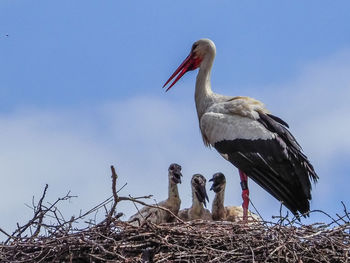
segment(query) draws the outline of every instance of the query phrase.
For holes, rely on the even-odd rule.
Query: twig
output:
[[[119,201],[118,195],[117,194],[116,185],[116,181],[118,177],[116,173],[115,169],[113,165],[111,165],[112,176],[112,190],[114,201],[109,213],[107,217],[107,225],[108,227],[111,221],[112,216],[114,215],[117,204]]]
[[[131,197],[119,197],[119,201],[131,201],[135,203],[141,204],[141,205],[153,208],[156,208],[165,211],[169,213],[176,219],[180,222],[184,224],[188,224],[176,215],[170,210],[164,207],[156,205],[151,205],[146,203],[142,201],[139,201],[138,198],[134,198],[130,196]],[[145,196],[142,198],[150,197],[152,196]]]
[[[306,225],[289,219],[288,214],[284,216],[281,209],[277,222],[260,222],[242,227],[241,223],[198,220],[188,222],[184,222],[175,215],[168,209],[157,205],[150,205],[142,201],[153,196],[129,197],[119,196],[116,190],[117,176],[112,169],[112,190],[113,196],[84,213],[80,212],[78,217],[72,217],[67,222],[57,207],[60,202],[71,198],[70,193],[47,206],[43,205],[47,187],[38,203],[32,202],[34,214],[33,218],[23,226],[18,225],[14,235],[10,235],[0,228],[0,232],[6,235],[10,243],[0,243],[0,262],[7,262],[141,262],[140,256],[146,251],[152,251],[153,261],[158,262],[298,262],[349,262],[350,230],[349,213],[342,202],[344,215],[340,214],[336,218],[329,216],[332,220],[331,224],[317,223]],[[120,214],[115,215],[116,204],[121,201],[161,209],[171,214],[177,219],[175,223],[154,224],[146,220],[142,227],[135,227],[128,223],[119,220]],[[96,213],[107,206],[110,202],[114,202],[110,209],[106,210],[105,217],[101,222],[97,222]],[[88,225],[75,227],[77,222],[88,215],[91,221],[85,220]],[[312,211],[328,214],[322,211]],[[32,234],[29,229],[35,229]],[[338,225],[331,228],[334,223]]]

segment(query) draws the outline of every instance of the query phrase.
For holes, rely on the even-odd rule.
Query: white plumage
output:
[[[194,174],[191,180],[192,200],[192,205],[191,207],[186,209],[180,210],[178,214],[179,218],[180,218],[185,221],[189,221],[199,219],[207,220],[211,221],[212,219],[210,211],[203,206],[206,206],[206,199],[208,202],[208,198],[206,190],[206,180],[203,175],[198,174]]]
[[[200,127],[202,132],[208,140],[209,144],[214,145],[218,142],[225,140],[245,139],[250,140],[254,140],[261,139],[265,140],[270,139],[274,139],[275,135],[267,130],[262,124],[255,120],[240,116],[241,115],[229,115],[220,113],[206,112],[201,118],[200,123]],[[231,133],[234,128],[235,133]]]
[[[216,53],[215,43],[208,39],[201,39],[194,43],[189,55],[164,85],[163,88],[174,78],[173,83],[166,89],[168,90],[188,71],[199,68],[195,88],[195,100],[199,124],[205,146],[212,146],[227,160],[237,167],[240,172],[244,212],[246,218],[249,201],[249,193],[247,185],[247,176],[248,176],[279,200],[299,218],[299,213],[306,215],[309,211],[309,200],[311,200],[311,179],[317,181],[318,177],[311,164],[303,153],[300,146],[288,129],[288,125],[281,119],[269,113],[260,101],[247,97],[234,97],[212,93],[210,79],[211,70]]]
[[[181,182],[181,166],[174,163],[169,166],[168,173],[168,198],[162,202],[158,203],[158,206],[170,210],[173,214],[177,215],[179,211],[181,203],[179,196],[177,184]],[[155,224],[165,223],[170,222],[174,220],[174,218],[172,214],[162,209],[154,207],[149,207],[145,206],[138,212],[134,215],[130,217],[128,221],[132,224],[136,226],[140,226],[147,220]]]

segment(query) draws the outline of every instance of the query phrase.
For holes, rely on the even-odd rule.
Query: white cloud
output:
[[[205,149],[202,143],[196,114],[193,105],[179,101],[168,101],[169,96],[160,98],[140,97],[124,101],[117,101],[91,107],[75,109],[49,111],[40,109],[23,109],[13,113],[0,115],[0,152],[1,199],[0,208],[4,216],[0,219],[0,227],[9,231],[13,229],[17,221],[22,222],[29,217],[30,211],[22,205],[30,202],[33,194],[39,199],[45,183],[49,184],[48,200],[53,201],[70,190],[79,197],[68,204],[64,204],[66,215],[78,214],[80,208],[87,209],[110,195],[109,165],[114,164],[119,175],[118,186],[129,183],[120,195],[132,194],[136,196],[152,194],[159,201],[167,196],[167,168],[170,163],[177,162],[183,166],[184,179],[180,189],[183,207],[188,207],[191,201],[190,180],[193,173],[202,173],[209,179],[213,173],[220,171],[226,174],[227,179],[226,204],[237,205],[241,204],[239,180],[236,169],[222,158],[213,150]],[[349,115],[350,83],[350,51],[345,51],[325,60],[314,63],[304,68],[298,79],[285,85],[266,88],[260,97],[275,114],[285,119],[291,125],[291,129],[305,149],[320,175],[321,179],[314,191],[313,207],[318,208],[339,202],[341,194],[332,192],[335,182],[326,175],[334,166],[334,159],[341,155],[350,157],[350,140],[348,136],[350,129]],[[279,204],[259,187],[251,183],[251,196],[259,210],[268,218],[273,213],[278,213]],[[135,211],[132,204],[124,203],[118,208],[129,216]],[[343,189],[349,185],[348,175],[337,175],[344,179]],[[343,201],[349,202],[349,197]]]
[[[350,154],[350,139],[348,135],[350,131],[350,123],[349,119],[350,107],[350,50],[345,50],[334,55],[319,61],[311,63],[303,68],[299,77],[294,81],[278,87],[269,88],[269,90],[275,90],[272,97],[270,92],[267,99],[275,111],[286,117],[290,123],[292,129],[303,142],[304,147],[313,151],[312,155],[317,156],[318,159],[327,160],[333,156],[340,152]],[[276,96],[281,100],[276,102]]]
[[[350,50],[346,49],[326,58],[313,62],[301,69],[300,74],[296,79],[286,84],[269,87],[260,95],[272,112],[286,120],[290,124],[291,130],[303,147],[313,164],[320,177],[318,184],[314,187],[312,207],[319,209],[324,209],[330,212],[339,212],[341,199],[350,206],[350,197],[346,194],[350,180],[348,175],[350,171],[348,161],[350,157],[350,117]]]

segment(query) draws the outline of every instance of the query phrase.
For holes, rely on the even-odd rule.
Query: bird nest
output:
[[[6,241],[0,243],[0,262],[348,262],[350,250],[350,215],[344,205],[344,215],[331,220],[329,224],[302,225],[296,221],[289,221],[288,217],[279,216],[277,222],[263,222],[248,224],[225,222],[212,222],[200,220],[188,222],[179,221],[171,223],[156,225],[146,221],[142,226],[137,227],[120,220],[121,213],[116,213],[117,204],[121,201],[135,202],[144,204],[139,198],[119,197],[115,189],[116,183],[116,174],[114,173],[112,186],[113,196],[92,209],[76,218],[73,217],[68,221],[63,220],[57,208],[57,204],[72,197],[68,194],[64,197],[49,205],[45,205],[43,201],[45,197],[47,185],[39,202],[33,206],[34,216],[26,225],[19,226],[11,235],[0,228],[0,231],[8,237]],[[106,216],[101,222],[90,224],[82,229],[74,227],[75,223],[99,209],[105,207],[107,203],[112,203],[111,209],[106,210]],[[55,219],[55,223],[48,224],[46,218]]]

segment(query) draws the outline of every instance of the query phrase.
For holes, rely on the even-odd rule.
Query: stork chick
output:
[[[169,209],[173,214],[177,215],[179,211],[181,202],[179,196],[177,184],[181,182],[181,177],[182,175],[181,170],[181,166],[175,163],[174,163],[169,166],[168,171],[168,178],[169,182],[168,187],[168,198],[158,204],[159,207],[163,207]],[[135,223],[138,220],[137,225],[141,225],[147,220],[153,223],[157,224],[169,222],[173,221],[174,217],[168,212],[159,208],[144,206],[139,212],[134,215],[130,217],[128,221],[134,225],[136,225]]]
[[[242,206],[228,206],[224,207],[224,200],[226,183],[226,179],[223,173],[218,172],[214,174],[212,178],[208,181],[213,182],[213,183],[210,189],[215,192],[215,197],[213,201],[212,208],[212,219],[215,221],[225,221],[238,222],[243,220],[243,215],[244,215]],[[248,211],[248,220],[256,221],[260,220],[258,216]]]
[[[209,201],[208,196],[206,190],[206,180],[204,176],[200,174],[194,174],[191,180],[192,196],[192,205],[190,208],[184,209],[179,212],[178,216],[185,221],[189,221],[197,219],[212,220],[212,218],[209,210],[203,207],[205,206],[206,208],[206,200]]]

